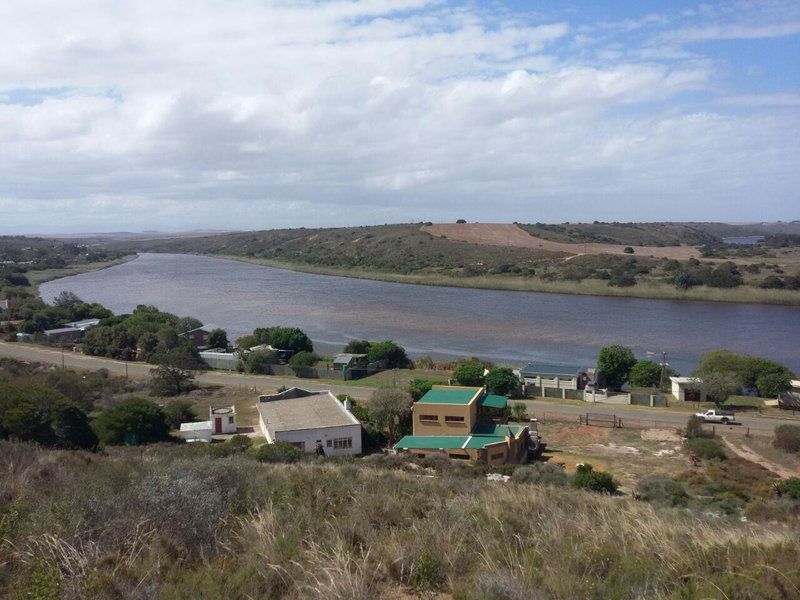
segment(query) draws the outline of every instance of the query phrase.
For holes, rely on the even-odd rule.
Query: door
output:
[[[218,434],[222,433],[222,421],[221,417],[216,417],[215,420],[215,425],[214,429],[216,434]]]

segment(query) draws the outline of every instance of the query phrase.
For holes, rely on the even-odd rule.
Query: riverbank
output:
[[[588,279],[581,281],[547,281],[537,277],[495,275],[468,277],[452,277],[436,274],[402,274],[368,270],[336,268],[222,254],[198,254],[200,255],[307,273],[408,284],[507,291],[534,292],[598,296],[736,303],[800,306],[800,292],[775,289],[765,289],[749,286],[742,286],[735,288],[717,288],[699,286],[686,290],[680,290],[669,284],[653,282],[641,282],[629,287],[611,287],[604,280]]]
[[[107,261],[100,261],[71,266],[63,268],[58,268],[28,271],[26,275],[31,285],[32,290],[38,295],[40,285],[47,282],[62,278],[89,272],[102,270],[128,262],[138,257],[138,254],[130,254],[119,259]]]

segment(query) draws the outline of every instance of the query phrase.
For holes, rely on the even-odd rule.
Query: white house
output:
[[[236,414],[235,405],[223,407],[209,407],[209,421],[182,423],[179,432],[180,436],[188,442],[211,442],[213,435],[235,434],[237,430]]]
[[[706,395],[699,386],[702,384],[702,379],[694,377],[670,377],[671,385],[671,393],[674,398],[679,401],[700,402],[706,401]]]
[[[318,446],[322,447],[326,455],[338,456],[360,454],[362,449],[361,424],[349,410],[349,402],[343,404],[329,391],[314,392],[296,388],[292,388],[279,394],[260,396],[257,406],[261,429],[268,442],[285,441],[307,453],[316,453]]]

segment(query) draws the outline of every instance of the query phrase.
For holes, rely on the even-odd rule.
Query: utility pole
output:
[[[663,350],[662,354],[661,371],[660,378],[659,387],[661,391],[666,393],[669,389],[669,378],[667,358],[667,352]]]
[[[65,371],[65,360],[64,347],[64,343],[62,340],[61,344],[61,348],[62,368],[62,372]]]

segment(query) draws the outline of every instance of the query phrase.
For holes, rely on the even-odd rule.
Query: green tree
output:
[[[203,323],[199,320],[193,317],[181,317],[177,322],[175,328],[178,333],[183,333],[197,329],[203,326]]]
[[[638,361],[632,368],[630,374],[630,382],[633,386],[642,387],[655,387],[659,385],[661,373],[661,366],[653,361]]]
[[[408,391],[411,395],[414,401],[417,401],[429,391],[431,390],[434,385],[439,385],[446,382],[418,379],[414,379],[409,382]]]
[[[484,383],[484,372],[485,368],[482,363],[474,360],[460,361],[456,366],[453,372],[453,378],[459,385],[466,386],[482,386]]]
[[[600,350],[598,358],[598,370],[602,375],[605,381],[606,385],[613,389],[618,389],[629,380],[631,371],[636,362],[632,349],[619,345],[612,345],[604,347]]]
[[[713,402],[719,407],[726,401],[728,397],[740,391],[742,386],[741,380],[735,372],[717,371],[713,371],[702,374],[700,383],[698,385],[700,390],[705,393],[706,397]]]
[[[83,303],[83,300],[74,293],[70,291],[63,290],[54,298],[53,303],[57,307],[70,309]]]
[[[487,389],[490,393],[507,396],[517,391],[520,385],[520,381],[511,368],[505,367],[495,367],[489,371],[485,378],[485,382]]]
[[[159,365],[150,371],[151,377],[150,388],[153,395],[172,396],[179,395],[193,388],[195,375],[201,370],[202,362],[195,354],[183,348],[178,348],[172,351],[154,357],[154,363]]]
[[[407,356],[405,349],[392,341],[388,340],[383,342],[371,343],[367,352],[367,359],[370,363],[374,362],[385,361],[387,368],[405,368],[409,366],[410,362]]]
[[[371,345],[371,342],[367,340],[362,340],[352,339],[344,346],[343,351],[344,353],[357,354],[367,354]]]
[[[316,353],[304,351],[302,351],[293,355],[289,361],[289,365],[293,367],[312,367],[318,363],[321,358]]]
[[[778,398],[784,392],[788,391],[791,387],[792,377],[787,373],[766,373],[756,378],[756,387],[760,396],[767,398]]]
[[[278,363],[278,356],[276,352],[269,350],[255,350],[248,353],[244,361],[245,372],[256,374],[271,374],[271,366]]]
[[[209,334],[208,343],[210,348],[223,348],[227,350],[229,345],[229,341],[225,329],[217,328],[212,330]]]
[[[101,413],[92,423],[94,431],[102,443],[114,445],[121,444],[136,445],[168,440],[170,428],[169,420],[163,410],[155,403],[146,399],[135,397],[123,400],[120,404]]]
[[[37,441],[41,443],[49,436],[49,429],[46,424],[42,419],[39,411],[32,403],[23,401],[4,410],[2,417],[2,427],[8,437],[22,441]]]
[[[370,421],[386,434],[389,444],[393,444],[398,440],[399,432],[409,428],[411,417],[411,409],[413,402],[411,395],[404,391],[397,388],[380,388],[374,391],[367,405]]]
[[[182,423],[199,421],[192,402],[184,400],[176,400],[171,402],[164,407],[164,412],[168,419],[172,428],[179,429]]]
[[[53,409],[50,426],[60,447],[71,449],[96,450],[99,441],[97,436],[91,427],[88,416],[80,407],[68,402],[61,402]]]
[[[301,329],[285,327],[270,327],[268,328],[258,328],[253,332],[258,344],[267,344],[278,350],[287,350],[293,353],[304,351],[309,352],[313,352],[313,345],[310,339]]]

